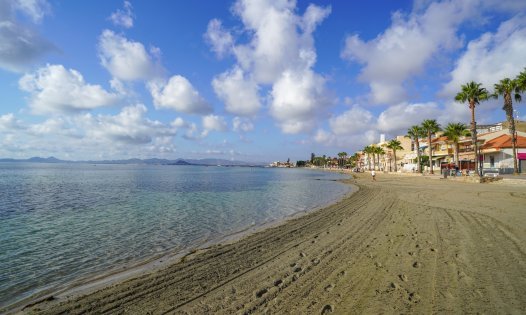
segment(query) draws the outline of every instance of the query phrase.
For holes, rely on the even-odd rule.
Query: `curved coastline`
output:
[[[283,217],[267,221],[257,225],[250,225],[243,229],[201,241],[188,248],[180,250],[168,249],[163,252],[139,261],[132,262],[112,269],[79,278],[69,283],[39,292],[8,305],[1,309],[2,312],[14,313],[33,308],[44,302],[58,301],[88,294],[125,281],[161,270],[171,265],[176,264],[183,260],[188,256],[211,248],[218,245],[238,242],[249,236],[286,223],[291,220],[298,219],[313,212],[320,211],[350,196],[358,190],[357,186],[351,184],[352,188],[342,196],[336,197],[325,205],[300,211]],[[349,184],[348,179],[334,180],[345,184]]]
[[[332,205],[251,234],[240,239],[193,252],[171,265],[83,295],[45,301],[27,308],[22,312],[45,314],[94,312],[167,313],[229,314],[234,313],[287,313],[322,314],[329,312],[344,313],[525,313],[526,303],[523,298],[526,294],[526,247],[526,212],[522,210],[526,197],[523,186],[485,185],[416,177],[404,177],[380,174],[374,183],[367,174],[359,174],[356,180],[348,180],[359,187],[358,191]]]

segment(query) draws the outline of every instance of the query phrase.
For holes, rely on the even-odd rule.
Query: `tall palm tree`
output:
[[[385,152],[383,148],[379,146],[375,146],[374,149],[374,153],[376,153],[377,157],[377,165],[379,171],[380,169],[380,155],[385,155]]]
[[[403,148],[400,141],[396,139],[393,139],[388,142],[386,147],[392,150],[393,150],[395,170],[395,172],[397,172],[397,168],[396,151],[398,150],[402,150]]]
[[[424,132],[420,126],[416,125],[414,125],[408,129],[406,137],[407,137],[411,138],[414,142],[416,147],[417,155],[417,164],[418,162],[417,168],[417,170],[420,174],[421,170],[421,157],[419,145],[419,138],[423,137],[424,136]]]
[[[518,82],[520,92],[522,92],[526,91],[526,67],[516,78],[516,79]]]
[[[433,119],[427,119],[422,122],[421,126],[423,130],[427,135],[428,142],[429,158],[430,174],[434,174],[433,169],[432,153],[431,136],[437,132],[441,130],[440,125]]]
[[[348,154],[346,153],[348,152],[340,152],[339,154],[338,152],[339,162],[339,166],[342,167],[343,167],[344,164]]]
[[[373,152],[373,150],[374,150],[372,146],[366,146],[363,150],[363,151],[367,156],[367,162],[369,170],[371,170],[370,156]]]
[[[512,142],[512,147],[514,166],[514,174],[517,175],[518,173],[518,168],[516,146],[515,121],[513,117],[513,112],[512,95],[516,102],[520,102],[522,99],[520,93],[520,85],[517,79],[512,80],[508,78],[504,78],[498,83],[494,85],[494,94],[491,96],[497,99],[500,94],[504,99],[504,103],[503,110],[505,111],[507,119],[509,126],[509,131],[511,136]]]
[[[461,123],[449,123],[444,130],[444,135],[448,137],[448,141],[452,142],[454,145],[455,164],[460,167],[459,160],[459,141],[461,137],[470,136],[470,133],[465,124]]]
[[[487,100],[489,97],[487,90],[483,87],[480,86],[483,84],[472,81],[461,86],[461,91],[455,97],[455,101],[463,103],[468,102],[471,113],[471,127],[472,145],[474,149],[475,159],[475,165],[477,174],[480,176],[478,164],[479,166],[478,150],[475,115],[475,106],[481,102]]]

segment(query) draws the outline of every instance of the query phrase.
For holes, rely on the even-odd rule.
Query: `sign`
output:
[[[517,158],[520,160],[526,160],[526,153],[517,153]]]

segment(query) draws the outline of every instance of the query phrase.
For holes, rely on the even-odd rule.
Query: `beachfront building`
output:
[[[481,147],[481,161],[483,172],[489,172],[503,174],[513,173],[514,165],[512,147],[512,140],[510,134],[503,134],[493,138],[484,142]],[[521,132],[522,135],[517,135],[516,150],[517,152],[519,172],[526,173],[526,134]]]

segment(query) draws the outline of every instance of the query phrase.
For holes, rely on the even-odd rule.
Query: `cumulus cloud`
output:
[[[405,85],[410,77],[420,74],[428,63],[437,52],[459,47],[461,40],[456,36],[457,26],[469,16],[471,3],[459,1],[432,2],[424,12],[414,12],[406,17],[400,12],[393,13],[391,26],[381,34],[369,41],[362,40],[359,35],[351,35],[346,38],[345,45],[341,55],[344,59],[365,65],[360,74],[360,79],[368,83],[371,90],[371,102],[383,104],[403,101],[406,96]]]
[[[9,136],[5,132],[0,138],[0,143],[6,144],[0,148],[2,155],[27,157],[37,155],[54,155],[60,157],[74,159],[93,159],[141,157],[158,157],[175,151],[174,137],[180,129],[184,128],[147,118],[147,108],[141,104],[124,106],[118,113],[113,115],[85,113],[70,115],[58,115],[36,123],[23,123],[11,114],[0,116],[0,130],[4,127],[9,128]],[[101,152],[100,147],[106,148]]]
[[[111,14],[109,18],[115,26],[120,26],[125,28],[129,28],[133,27],[134,20],[134,16],[132,11],[133,7],[131,3],[128,1],[124,1],[123,6],[123,10],[119,9],[115,12]]]
[[[216,77],[213,82],[214,89],[219,98],[225,102],[225,109],[235,115],[248,116],[255,114],[260,107],[260,98],[258,92],[261,86],[272,86],[268,96],[270,112],[284,133],[296,133],[309,131],[316,127],[318,119],[326,115],[327,108],[332,104],[330,92],[325,88],[325,79],[312,70],[317,58],[314,44],[313,33],[318,25],[330,14],[332,8],[309,5],[303,15],[296,14],[296,1],[239,0],[234,4],[232,12],[243,22],[244,31],[248,38],[248,42],[235,45],[231,34],[223,29],[220,21],[212,20],[205,36],[212,45],[213,51],[232,52],[236,59],[236,64],[232,69]]]
[[[413,125],[418,125],[425,119],[434,119],[444,113],[435,102],[429,102],[427,103],[418,103],[414,104],[406,103],[397,104],[388,108],[379,115],[377,124],[379,131],[387,132],[393,135],[405,134],[408,128]]]
[[[248,132],[253,131],[254,127],[253,123],[249,120],[245,118],[238,117],[234,117],[232,121],[233,131],[238,132]]]
[[[216,94],[225,104],[225,110],[235,115],[250,116],[256,114],[261,106],[258,93],[258,86],[254,81],[249,78],[246,78],[241,68],[237,67],[229,71],[228,71],[214,78],[212,82],[212,85]]]
[[[163,108],[168,109],[172,109],[181,112],[193,114],[206,114],[211,112],[212,110],[211,106],[202,98],[198,92],[187,79],[179,75],[175,75],[170,78],[168,82],[164,82],[159,80],[152,81],[147,85],[152,95],[155,107],[159,109]]]
[[[207,115],[202,118],[203,127],[205,131],[216,131],[223,132],[228,130],[228,126],[224,118],[220,116],[216,115]]]
[[[324,111],[328,106],[332,104],[332,100],[325,89],[325,79],[319,75],[311,71],[299,72],[301,73],[285,71],[278,81],[273,86],[271,93],[271,102],[270,111],[272,115],[277,121],[284,133],[296,133],[312,131],[316,124],[316,119],[324,115]]]
[[[334,146],[348,150],[351,148],[355,150],[358,150],[369,144],[379,142],[379,133],[375,130],[365,130],[361,132],[348,135],[345,136],[337,135],[331,132],[322,129],[318,129],[314,137],[314,141],[325,146],[330,147],[334,147]]]
[[[227,31],[223,27],[221,21],[217,19],[213,19],[208,23],[207,31],[204,36],[205,40],[211,45],[212,49],[216,54],[220,58],[231,52],[234,44],[234,40],[232,35]]]
[[[73,69],[67,69],[60,65],[49,65],[39,69],[35,72],[26,74],[19,80],[19,88],[30,93],[30,105],[34,112],[40,114],[47,113],[68,112],[84,110],[88,110],[100,107],[112,105],[119,100],[119,95],[105,90],[99,85],[94,85],[86,83],[81,73]]]
[[[35,23],[40,23],[44,16],[49,12],[50,8],[49,4],[43,0],[6,0],[0,2],[0,68],[10,71],[17,72],[21,72],[25,70],[39,58],[44,54],[55,49],[53,45],[39,34],[39,32],[29,25],[25,25],[16,19],[16,13],[21,12],[30,18]]]
[[[354,133],[361,132],[369,128],[374,125],[376,119],[371,112],[364,109],[357,105],[354,105],[351,109],[346,111],[340,115],[334,117],[329,120],[329,124],[333,133],[336,135],[351,135]]]
[[[488,32],[473,40],[468,43],[467,49],[457,61],[455,67],[451,73],[451,80],[445,84],[441,93],[444,96],[450,98],[459,92],[461,85],[471,81],[481,82],[488,90],[493,90],[493,85],[499,80],[506,77],[513,78],[523,69],[526,64],[525,58],[526,46],[526,16],[522,15],[518,15],[511,19],[502,23],[495,33]]]
[[[109,30],[104,30],[99,38],[98,48],[99,52],[99,57],[102,65],[110,72],[113,77],[123,81],[146,80],[150,80],[159,76],[164,72],[158,60],[160,51],[154,47],[148,52],[142,43],[130,40]]]

